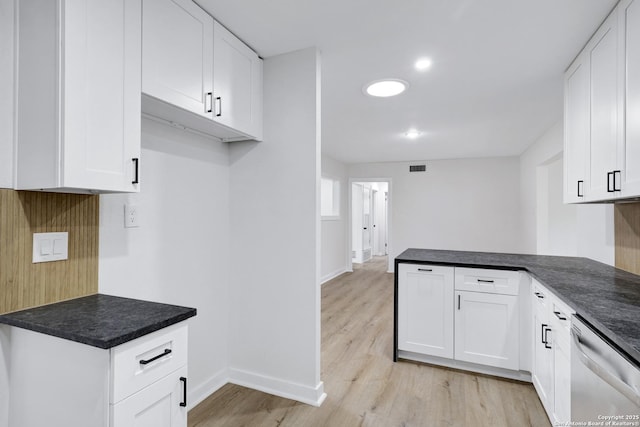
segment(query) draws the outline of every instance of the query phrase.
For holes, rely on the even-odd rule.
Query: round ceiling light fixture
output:
[[[409,129],[406,133],[405,131],[405,136],[410,139],[415,139],[419,137],[419,136],[423,133],[415,129]]]
[[[419,71],[425,71],[432,67],[432,60],[429,58],[421,58],[417,60],[415,64],[415,68]]]
[[[384,79],[382,80],[377,80],[365,85],[364,90],[365,93],[371,96],[378,97],[389,97],[393,96],[398,95],[406,90],[410,86],[406,81],[398,79]]]

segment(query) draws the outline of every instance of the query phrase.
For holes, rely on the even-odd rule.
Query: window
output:
[[[340,216],[340,181],[325,177],[321,177],[321,218],[324,220],[337,220]]]

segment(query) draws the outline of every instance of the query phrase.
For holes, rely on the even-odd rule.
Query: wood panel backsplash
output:
[[[0,314],[86,295],[98,293],[98,254],[99,196],[19,191],[0,189]],[[69,232],[68,260],[33,264],[32,259],[33,232]]]
[[[615,245],[615,265],[617,267],[636,274],[640,274],[640,203],[624,203],[622,204],[616,204],[614,209]]]

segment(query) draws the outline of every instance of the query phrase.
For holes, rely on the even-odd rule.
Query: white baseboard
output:
[[[229,382],[238,385],[250,388],[278,396],[285,398],[294,400],[314,406],[318,407],[322,404],[326,397],[323,382],[319,382],[315,387],[311,387],[301,384],[291,382],[250,372],[232,368],[229,368]]]
[[[326,275],[321,278],[321,285],[339,276],[347,271],[346,267],[344,267]]]
[[[229,377],[227,369],[223,369],[198,386],[190,390],[188,396],[188,410],[190,410],[229,382]]]

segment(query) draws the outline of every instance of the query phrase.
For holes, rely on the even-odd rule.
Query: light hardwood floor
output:
[[[344,427],[359,426],[492,426],[523,426],[546,427],[551,426],[532,385],[422,364],[392,361],[393,321],[393,275],[386,272],[386,257],[380,257],[359,267],[354,265],[354,272],[345,274],[322,286],[322,377],[328,397],[322,406],[318,408],[237,386],[228,384],[190,411],[188,426],[193,427],[228,426],[232,427],[251,426],[311,427],[318,426]]]

